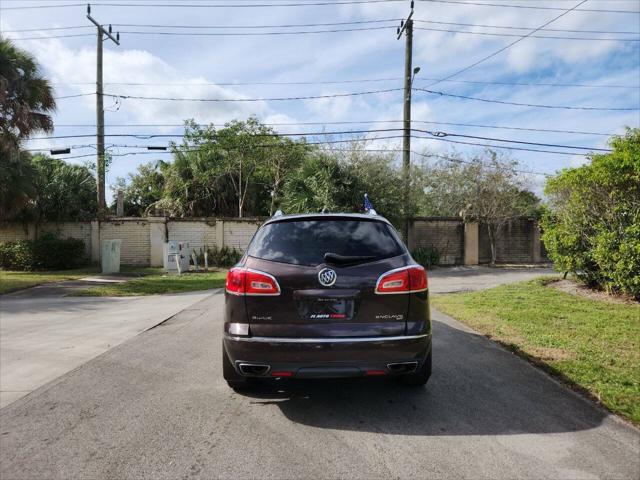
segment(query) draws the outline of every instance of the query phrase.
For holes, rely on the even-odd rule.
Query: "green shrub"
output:
[[[6,242],[0,243],[0,267],[9,270],[31,270],[33,267],[33,242],[29,241],[15,241],[13,242]]]
[[[232,266],[239,262],[243,254],[238,250],[233,247],[224,246],[221,248],[215,247],[205,247],[208,255],[208,266],[223,267],[227,268]],[[197,256],[199,266],[204,266],[204,249],[201,248]]]
[[[548,180],[545,190],[551,206],[542,219],[543,240],[549,256],[558,270],[572,272],[583,282],[614,292],[629,294],[640,300],[640,129],[628,129],[625,136],[613,137],[610,144],[613,148],[613,153],[592,155],[590,163],[578,168],[565,169],[557,176]]]
[[[412,252],[412,256],[414,260],[427,269],[439,264],[440,258],[440,252],[432,246],[430,247],[419,247]]]
[[[89,262],[86,256],[84,241],[77,239],[61,239],[52,234],[48,233],[34,241],[25,241],[7,242],[0,244],[0,267],[10,270],[56,270],[73,269]]]

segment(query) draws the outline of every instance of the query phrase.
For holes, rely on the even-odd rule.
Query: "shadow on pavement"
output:
[[[421,388],[403,386],[391,379],[276,381],[260,383],[251,390],[242,393],[255,405],[276,404],[287,418],[294,422],[319,428],[405,435],[497,435],[568,432],[590,429],[600,425],[607,414],[549,378],[521,359],[476,334],[454,328],[440,321],[434,321],[434,370],[428,386]]]

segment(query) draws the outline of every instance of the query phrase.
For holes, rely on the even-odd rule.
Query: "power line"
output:
[[[520,30],[529,30],[535,27],[524,27],[506,26],[496,25],[476,24],[464,23],[448,22],[429,20],[414,19],[414,21],[421,23],[436,24],[460,26],[490,28]],[[557,29],[545,28],[541,31],[573,33],[586,33],[609,34],[632,34],[636,35],[640,34],[640,31],[614,31],[592,30],[583,30]]]
[[[369,91],[334,94],[303,96],[284,97],[260,98],[187,98],[165,97],[133,96],[135,95],[121,95],[105,93],[104,96],[123,99],[150,100],[165,101],[182,101],[205,102],[248,102],[271,101],[290,101],[320,99],[342,97],[359,96],[386,93],[401,91],[403,88],[388,89]]]
[[[587,153],[571,152],[548,150],[536,149],[521,147],[506,146],[502,145],[480,143],[476,142],[469,142],[436,137],[423,137],[415,136],[415,138],[426,140],[432,140],[441,141],[449,143],[483,147],[488,148],[494,148],[518,151],[523,151],[554,154],[561,155],[572,155],[585,156],[590,155]]]
[[[613,150],[601,148],[560,144],[556,144],[526,141],[452,133],[437,131],[435,132],[422,129],[411,129],[412,132],[424,133],[433,137],[437,140],[442,140],[448,137],[455,137],[479,140],[492,141],[522,145],[595,151],[610,152]],[[275,133],[251,134],[252,137],[286,137],[295,136],[308,137],[381,133],[386,133],[404,130],[401,128],[387,128],[385,129],[355,130],[345,131],[314,132],[294,133]],[[141,139],[168,138],[182,138],[183,134],[130,134],[106,134],[105,137],[120,138],[127,137]],[[64,139],[93,137],[93,135],[67,135],[63,136],[36,137],[29,140],[41,140]],[[344,142],[353,141],[358,139],[337,140],[336,142]],[[316,143],[330,143],[333,141],[320,141]],[[372,139],[389,138],[399,138],[397,137],[380,137]],[[413,138],[429,138],[412,135]],[[124,147],[139,148],[136,146],[121,146]],[[305,144],[315,144],[315,142],[305,142]],[[498,149],[504,146],[497,146]]]
[[[544,143],[525,141],[511,140],[498,138],[478,136],[469,135],[444,132],[434,132],[418,129],[411,129],[414,131],[425,133],[437,138],[452,137],[456,137],[473,139],[490,141],[494,141],[527,145],[536,146],[552,147],[559,148],[576,149],[598,151],[607,152],[609,153],[613,151],[609,149],[568,145],[560,144],[556,144]]]
[[[596,151],[611,152],[611,150],[607,149],[591,147],[544,143],[513,140],[489,137],[476,136],[443,132],[433,132],[421,129],[411,129],[411,131],[425,133],[437,138],[452,137],[457,137],[528,145],[572,149]],[[362,130],[340,131],[316,132],[294,133],[281,133],[253,134],[250,136],[263,137],[284,137],[297,136],[310,137],[340,135],[349,135],[375,133],[398,131],[402,131],[402,128],[394,128],[392,129],[378,129]],[[124,137],[142,139],[167,138],[181,138],[184,134],[105,134],[105,137],[120,138]],[[29,140],[43,140],[60,139],[83,138],[93,137],[95,135],[66,135],[62,136],[35,137]]]
[[[114,28],[121,27],[152,28],[168,28],[191,29],[249,29],[272,28],[287,28],[310,27],[328,26],[351,25],[358,25],[376,23],[386,23],[398,21],[400,19],[381,19],[379,20],[367,20],[340,22],[318,23],[288,24],[247,25],[175,25],[143,24],[135,24],[117,23],[111,24]],[[14,33],[38,31],[63,30],[90,28],[86,26],[66,26],[64,27],[49,27],[29,29],[11,30],[4,31],[4,33]]]
[[[444,160],[449,162],[463,164],[468,164],[472,165],[476,163],[462,159],[450,157],[438,154],[428,153],[421,153],[411,149],[411,153],[427,158],[433,157]],[[534,171],[529,171],[517,169],[514,169],[515,172],[525,174],[530,174],[543,176],[548,177],[553,176],[547,173]],[[482,162],[480,162],[483,166],[491,168],[491,165],[488,165]]]
[[[395,3],[403,0],[341,0],[339,1],[291,2],[242,4],[238,2],[232,3],[212,3],[206,4],[184,3],[106,3],[93,2],[95,6],[108,7],[150,7],[173,8],[263,8],[329,6],[339,5]],[[561,11],[564,9],[557,7],[504,4],[500,4],[474,1],[448,0],[417,0],[424,2],[494,7]],[[85,7],[85,3],[71,3],[67,4],[17,6],[0,8],[0,10],[17,10],[51,8]],[[599,9],[591,8],[580,8],[575,11],[610,13],[638,14],[640,12],[633,10]]]
[[[124,95],[109,93],[105,93],[104,96],[121,99],[164,101],[216,102],[248,102],[271,101],[295,101],[369,95],[396,92],[402,90],[401,88],[394,88],[392,89],[386,89],[369,91],[319,95],[280,97],[238,98],[191,98],[144,96],[132,95]],[[556,109],[582,110],[595,111],[636,111],[640,108],[615,108],[583,106],[575,106],[553,105],[524,103],[505,101],[453,94],[415,87],[412,90],[418,91],[441,96],[492,103],[539,108]],[[90,95],[94,93],[87,93],[56,98],[69,98]]]
[[[181,29],[247,29],[280,28],[319,27],[329,26],[356,25],[397,22],[398,18],[385,19],[367,20],[339,22],[317,23],[279,24],[251,25],[187,25],[165,24],[136,24],[124,23],[112,24],[113,27],[158,28]],[[446,25],[517,30],[528,30],[533,27],[519,27],[499,25],[493,25],[425,20],[415,19],[416,22],[441,25]],[[620,34],[640,35],[640,31],[617,31],[593,30],[550,29],[545,28],[541,31],[556,32],[575,33]],[[78,29],[86,29],[92,27],[79,25],[79,26],[46,27],[11,30],[7,30],[3,33],[16,33],[40,31],[54,31]],[[481,33],[479,32],[464,32],[467,33]],[[547,38],[545,37],[535,37],[538,38]]]
[[[309,132],[273,133],[261,133],[249,134],[253,137],[277,137],[300,136],[315,136],[338,135],[371,133],[401,131],[403,128],[385,128],[383,129],[355,130],[339,131]],[[139,139],[168,138],[183,137],[183,134],[152,134],[128,133],[126,134],[105,134],[106,137],[134,137]],[[95,135],[82,134],[80,135],[48,136],[44,137],[35,137],[28,140],[67,139],[70,138],[81,138],[92,137]]]
[[[639,39],[631,38],[620,38],[598,37],[575,37],[551,35],[528,35],[488,32],[483,32],[464,30],[442,29],[427,27],[414,27],[415,29],[420,30],[463,34],[488,36],[505,37],[532,38],[539,39],[562,40],[573,40],[596,41],[608,41],[631,42],[636,42],[640,41]]]
[[[471,69],[489,59],[497,55],[530,36],[566,15],[580,6],[587,2],[587,0],[581,0],[580,2],[548,21],[507,45],[475,62],[445,77],[445,81]],[[431,87],[441,82],[433,82],[427,86]]]
[[[420,2],[441,3],[450,4],[470,5],[506,8],[518,8],[523,9],[546,10],[561,11],[565,9],[558,7],[541,6],[505,4],[503,3],[499,4],[473,1],[449,0],[416,0]],[[594,9],[586,8],[576,8],[575,11],[608,13],[623,13],[636,14],[640,13],[639,11],[631,10]]]
[[[62,96],[54,97],[55,100],[65,99],[74,98],[80,97],[87,96],[95,95],[95,92],[88,92],[90,93],[85,93],[77,94]]]
[[[539,108],[556,109],[582,110],[597,111],[638,111],[640,108],[614,108],[596,107],[574,106],[549,105],[545,104],[535,104],[514,102],[491,99],[461,95],[452,94],[444,92],[436,91],[415,87],[414,86],[413,90],[424,92],[436,95],[483,102],[492,103]]]
[[[120,33],[129,35],[166,36],[192,36],[196,37],[201,36],[249,36],[278,36],[353,32],[396,29],[392,26],[380,26],[378,27],[367,27],[359,28],[301,31],[275,32],[176,32],[154,31],[121,31]],[[420,30],[490,36],[528,38],[555,40],[603,41],[632,42],[640,42],[640,39],[630,38],[586,37],[577,37],[542,35],[523,35],[503,33],[478,32],[470,31],[421,27],[414,27],[415,29]],[[9,38],[13,41],[54,39],[61,38],[92,37],[95,35],[88,33],[79,33],[77,34],[68,34]],[[448,78],[440,80],[441,81],[449,80]]]
[[[190,86],[194,87],[209,86],[249,86],[282,85],[292,86],[313,85],[340,84],[402,81],[403,77],[392,77],[388,78],[358,79],[332,80],[304,81],[271,81],[237,82],[224,81],[220,82],[202,82],[198,83],[190,82],[183,83],[161,82],[105,82],[105,85],[128,86]],[[604,85],[561,83],[527,82],[511,82],[491,81],[469,80],[448,80],[433,78],[414,78],[414,82],[439,81],[454,83],[489,85],[522,86],[569,87],[600,88],[609,88],[630,89],[639,90],[640,86],[614,85]],[[96,82],[51,82],[55,85],[92,85]]]
[[[95,6],[108,7],[153,7],[176,8],[262,8],[285,7],[331,6],[336,5],[364,4],[377,3],[393,3],[403,0],[342,0],[338,1],[321,1],[301,3],[262,3],[242,4],[236,3],[214,4],[195,4],[184,3],[180,4],[158,3],[153,4],[149,3],[94,3]],[[30,9],[53,8],[85,7],[87,4],[77,3],[71,4],[39,5],[4,7],[0,8],[0,10],[19,10]]]
[[[605,136],[608,137],[614,135],[614,133],[608,133],[584,131],[553,129],[520,127],[467,123],[441,122],[418,120],[412,120],[412,123],[458,126],[523,131],[530,131],[548,133],[576,134],[583,135]],[[402,120],[365,120],[363,121],[335,121],[313,122],[289,122],[263,123],[263,125],[270,126],[300,126],[323,125],[330,125],[394,123],[402,123]],[[149,127],[153,128],[158,127],[184,127],[184,123],[178,124],[112,124],[107,126],[111,128]],[[56,124],[55,128],[67,127],[79,128],[86,127],[95,128],[95,124]],[[197,123],[198,126],[204,126],[225,127],[225,124],[215,124]]]

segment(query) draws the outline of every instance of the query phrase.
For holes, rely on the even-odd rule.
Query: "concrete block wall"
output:
[[[410,235],[413,244],[408,246],[412,250],[419,247],[430,248],[435,248],[440,254],[440,265],[447,265],[464,264],[465,240],[465,234],[464,223],[461,219],[447,218],[442,219],[438,218],[416,218],[413,223],[412,231]]]
[[[224,234],[223,241],[225,246],[232,247],[244,251],[247,247],[254,234],[262,222],[256,220],[240,221],[235,220],[233,221],[224,221]]]
[[[24,240],[28,240],[32,239],[29,230],[29,226],[21,223],[0,223],[0,242],[12,242]]]
[[[168,240],[173,241],[186,241],[190,243],[190,248],[198,252],[206,247],[213,247],[218,245],[216,223],[215,219],[211,221],[203,220],[198,221],[192,220],[167,220]]]
[[[49,223],[37,226],[14,223],[0,223],[0,242],[33,239],[45,232],[53,232],[64,238],[79,238],[85,242],[87,253],[93,262],[100,262],[100,241],[107,239],[121,239],[121,261],[122,265],[163,266],[163,245],[167,240],[188,241],[191,247],[197,251],[206,246],[229,246],[244,252],[262,220],[254,218],[244,219],[221,218],[167,219],[163,217],[152,217],[144,218],[124,217],[106,221]],[[446,265],[487,263],[491,260],[486,226],[473,223],[464,223],[460,218],[430,218],[424,217],[413,220],[409,234],[409,246],[411,250],[420,247],[435,248],[440,252],[441,264]],[[540,241],[540,234],[536,221],[521,218],[507,226],[498,242],[498,262],[509,263],[533,263],[547,260],[544,249]]]
[[[496,261],[500,263],[535,263],[547,260],[541,245],[538,226],[536,221],[531,219],[517,219],[508,223],[501,231],[496,241]],[[490,262],[491,254],[488,232],[486,225],[481,224],[479,231],[479,259],[480,263],[486,263]]]
[[[123,218],[117,220],[100,222],[99,231],[100,241],[110,239],[121,239],[121,264],[126,265],[133,265],[146,266],[150,265],[150,251],[149,220],[138,218]],[[94,262],[100,259],[94,258]]]

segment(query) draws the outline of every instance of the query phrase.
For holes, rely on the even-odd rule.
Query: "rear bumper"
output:
[[[349,377],[371,375],[390,375],[409,372],[420,367],[431,349],[431,334],[385,337],[321,338],[240,337],[225,334],[224,347],[227,355],[239,374],[249,376],[262,376],[321,377],[325,378],[338,377]],[[269,366],[267,370],[259,375],[246,375],[239,367],[244,364]],[[393,364],[400,363],[413,364],[410,369],[398,369]],[[276,375],[284,371],[287,375]]]

